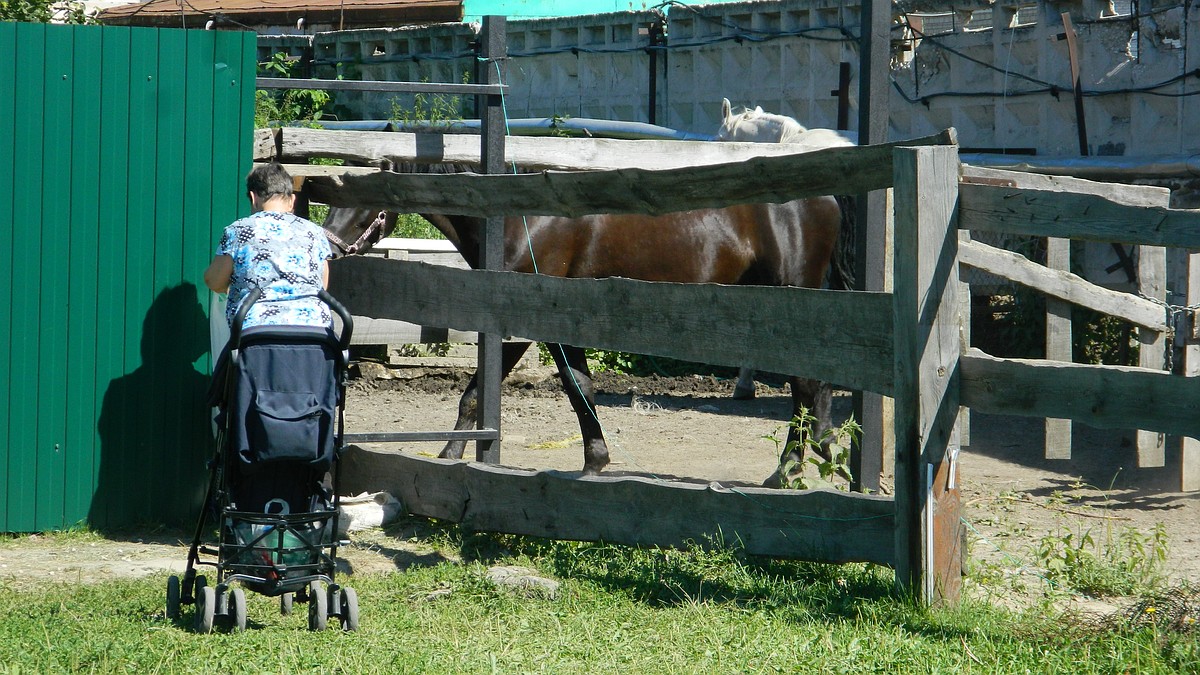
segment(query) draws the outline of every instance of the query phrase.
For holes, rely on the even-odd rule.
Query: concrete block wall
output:
[[[1027,149],[1042,155],[1080,155],[1066,40],[1055,39],[1063,31],[1062,12],[1069,11],[1078,39],[1089,155],[1140,155],[1200,154],[1200,108],[1186,92],[1200,90],[1198,50],[1187,51],[1188,37],[1200,29],[1200,14],[1170,0],[1142,1],[1140,16],[1132,16],[1130,0],[1046,0],[991,4],[962,0],[961,4],[922,1],[920,14],[897,4],[893,46],[890,136],[895,139],[927,135],[953,125],[964,149]],[[665,15],[642,11],[508,22],[507,107],[510,117],[574,116],[639,121],[651,120],[649,25],[665,18],[668,48],[659,52],[654,118],[658,124],[696,133],[713,133],[719,121],[720,99],[790,115],[809,127],[836,127],[838,63],[851,63],[849,127],[857,128],[859,4],[834,0],[763,1],[668,7]],[[427,27],[319,33],[311,37],[317,77],[458,82],[468,73],[474,82],[476,64],[471,52],[478,24],[446,24]],[[386,119],[392,114],[390,95],[339,95],[339,106],[359,118]],[[906,20],[927,30],[925,38],[901,27]],[[463,101],[464,116],[472,116],[471,102]],[[1151,93],[1138,91],[1167,81]]]

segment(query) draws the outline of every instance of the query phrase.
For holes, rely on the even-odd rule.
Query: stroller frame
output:
[[[342,318],[341,334],[321,328],[273,326],[241,330],[250,307],[260,299],[261,291],[254,288],[240,305],[232,323],[228,346],[215,367],[209,402],[223,409],[218,419],[217,450],[209,464],[210,479],[182,578],[173,575],[167,580],[167,618],[178,619],[182,605],[195,605],[194,630],[207,634],[219,623],[239,632],[246,628],[246,599],[243,587],[264,595],[280,598],[281,613],[290,615],[293,602],[309,603],[309,630],[325,630],[330,617],[338,618],[344,630],[358,630],[358,604],[356,591],[335,582],[337,547],[350,543],[338,539],[340,498],[337,489],[344,432],[345,383],[353,321],[348,311],[323,288],[316,296]],[[328,473],[333,476],[311,500],[315,510],[269,512],[236,508],[232,480],[244,467],[234,448],[236,412],[228,410],[242,365],[243,348],[258,345],[275,345],[279,342],[303,346],[318,346],[333,355],[336,404],[336,418],[330,421],[332,437]],[[313,470],[298,461],[286,466],[298,470],[297,475],[324,473],[324,464],[319,461],[321,449],[317,448],[318,459]],[[215,567],[216,585],[212,588],[198,568]],[[214,520],[220,530],[216,544],[204,542]],[[253,477],[241,476],[240,480],[253,481]]]

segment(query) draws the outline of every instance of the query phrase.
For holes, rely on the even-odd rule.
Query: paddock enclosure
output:
[[[212,440],[204,396],[208,385],[208,294],[201,280],[223,226],[247,211],[243,177],[251,165],[251,137],[254,100],[255,44],[254,34],[137,28],[0,23],[0,197],[3,246],[0,258],[0,360],[6,375],[0,389],[0,531],[21,532],[60,529],[88,520],[95,528],[151,522],[192,522],[202,497]]]

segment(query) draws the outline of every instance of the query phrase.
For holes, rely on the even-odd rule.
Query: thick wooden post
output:
[[[895,347],[896,583],[929,604],[955,603],[961,588],[962,534],[956,462],[959,446],[955,423],[959,412],[959,376],[960,336],[957,216],[958,158],[955,146],[900,148],[895,151],[894,315]]]
[[[860,19],[861,32],[860,43],[858,132],[860,146],[887,142],[889,112],[890,31],[892,20],[892,3],[879,0],[862,0]],[[885,291],[886,191],[879,190],[856,196],[856,217],[855,286],[856,290]],[[854,414],[863,427],[863,434],[851,457],[851,470],[854,477],[853,489],[879,490],[882,461],[885,451],[886,401],[879,393],[858,391],[854,395]]]
[[[500,393],[502,381],[502,335],[481,332],[478,342],[478,428],[500,430]],[[502,95],[488,94],[481,111],[481,159],[485,173],[501,173],[505,171],[505,120]],[[484,84],[501,84],[506,66],[506,18],[498,16],[485,16],[481,36],[482,78]],[[503,268],[503,236],[504,218],[490,216],[486,221],[486,231],[480,242],[480,260],[484,269],[499,270]],[[479,462],[499,463],[500,439],[477,440],[476,456]]]

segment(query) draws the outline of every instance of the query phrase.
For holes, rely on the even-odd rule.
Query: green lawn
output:
[[[926,611],[893,594],[891,570],[858,564],[840,566],[748,559],[729,549],[673,551],[461,534],[453,528],[433,533],[429,542],[459,561],[382,575],[339,577],[358,591],[362,618],[358,633],[343,633],[335,620],[324,634],[308,632],[305,607],[284,618],[275,599],[249,594],[249,629],[243,633],[192,634],[190,606],[175,623],[164,618],[165,575],[139,580],[81,584],[0,582],[0,662],[5,672],[433,672],[676,673],[680,672],[1091,673],[1163,673],[1200,671],[1200,640],[1196,631],[1071,618],[1041,606],[1018,614],[969,600],[954,610]],[[484,573],[491,564],[522,564],[562,583],[556,598],[495,588]]]

